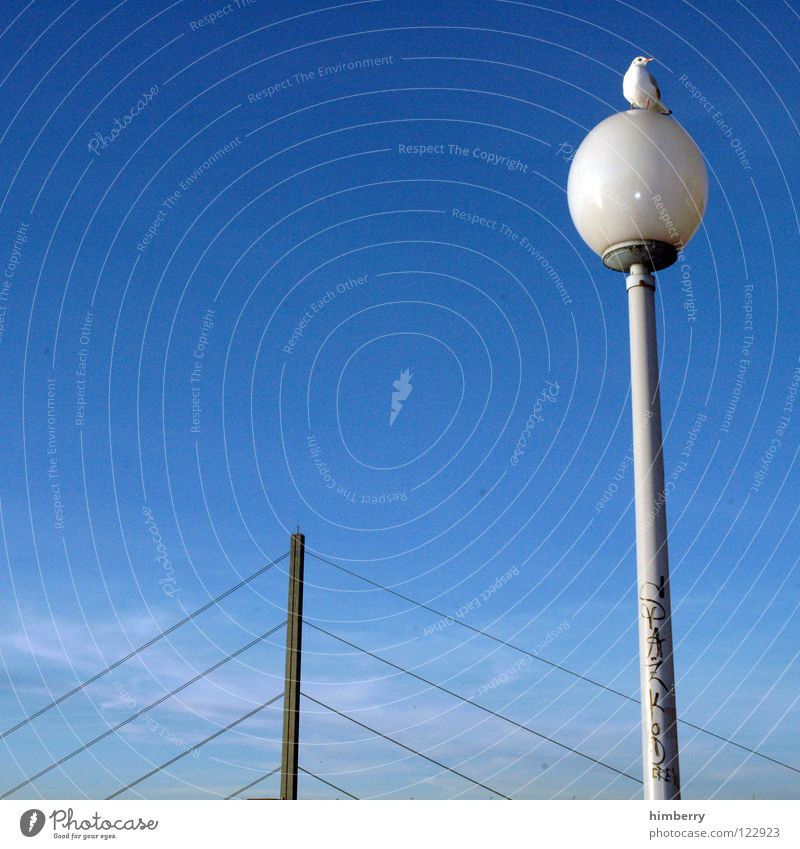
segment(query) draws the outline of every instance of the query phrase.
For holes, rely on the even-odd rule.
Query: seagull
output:
[[[655,111],[667,115],[672,113],[662,104],[660,90],[656,81],[647,68],[647,64],[654,59],[638,56],[632,62],[623,79],[623,94],[626,100],[630,103],[632,108],[642,108]]]

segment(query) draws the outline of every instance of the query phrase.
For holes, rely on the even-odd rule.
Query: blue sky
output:
[[[5,4],[0,12],[0,231],[4,461],[0,469],[2,725],[4,729],[288,549],[288,535],[300,523],[310,550],[447,614],[471,604],[462,621],[628,694],[637,690],[627,307],[623,276],[604,269],[570,224],[565,192],[570,153],[596,123],[624,107],[620,79],[634,55],[649,54],[666,103],[705,154],[710,184],[709,210],[682,263],[660,273],[657,294],[667,475],[690,453],[668,501],[679,716],[800,768],[797,603],[798,307],[792,260],[797,254],[798,11],[784,2],[544,2],[171,3],[77,2]],[[305,607],[308,621],[627,773],[640,775],[638,706],[455,625],[435,630],[436,616],[308,557]],[[637,798],[640,784],[521,731],[307,627],[303,674],[306,692],[512,797]],[[282,621],[287,591],[283,563],[173,635],[0,743],[4,791]],[[52,798],[105,796],[282,690],[282,631],[205,679],[15,795]],[[300,764],[358,796],[486,798],[488,793],[305,701]],[[279,764],[280,703],[130,791],[158,799],[224,797]],[[688,798],[798,798],[798,774],[685,726],[681,729],[683,793]],[[328,799],[336,792],[305,775],[301,795]],[[277,775],[252,792],[277,795]],[[752,335],[747,367],[740,351]]]

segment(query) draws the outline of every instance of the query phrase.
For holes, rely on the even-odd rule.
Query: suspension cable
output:
[[[225,800],[229,800],[242,793],[259,783],[267,779],[281,770],[280,765],[269,772],[259,777],[225,797]]]
[[[227,590],[188,615],[183,619],[157,634],[152,638],[62,695],[23,719],[13,726],[0,734],[1,740],[26,725],[65,700],[101,678],[109,672],[123,664],[207,610],[237,590],[261,575],[288,556],[288,551]]]
[[[358,797],[339,787],[331,782],[300,766],[297,768],[304,773],[327,785],[337,791],[345,795],[354,800],[358,800]]]
[[[638,705],[642,704],[639,699],[562,665],[549,660],[531,651],[453,617],[388,587],[346,568],[307,549],[307,553],[314,558],[379,589],[387,592],[407,602],[504,646],[510,648],[535,660]],[[799,768],[715,732],[708,728],[679,717],[678,723],[710,736],[722,742],[738,748],[743,751],[800,774]]]
[[[511,800],[509,797],[485,784],[472,778],[413,748],[359,721],[345,713],[310,696],[306,693],[301,691],[302,695],[307,699],[363,728],[368,731],[422,758],[451,773],[504,799]]]
[[[495,717],[503,720],[525,731],[607,769],[641,784],[642,780],[630,774],[566,744],[533,729],[526,725],[510,718],[462,695],[398,665],[335,634],[307,621],[306,624],[322,633],[375,659],[428,685],[479,709]]]
[[[197,750],[219,736],[235,727],[283,697],[283,693],[279,693],[273,697],[250,711],[177,755],[140,777],[114,792],[105,799],[110,801],[158,772],[168,767],[177,761]]]
[[[58,767],[102,740],[113,734],[123,727],[162,703],[249,649],[287,624],[283,621],[271,629],[225,657],[194,677],[102,733],[91,740],[32,775],[1,795],[0,799],[5,798]]]

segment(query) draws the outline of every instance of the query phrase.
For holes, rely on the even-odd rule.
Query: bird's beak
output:
[[[654,59],[652,56],[651,58],[647,58],[645,59],[645,63],[648,63],[654,61]]]

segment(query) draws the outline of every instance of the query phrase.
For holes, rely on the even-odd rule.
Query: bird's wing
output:
[[[656,80],[648,70],[647,77],[655,92],[657,98],[660,102],[661,98],[661,95],[659,87]]]

